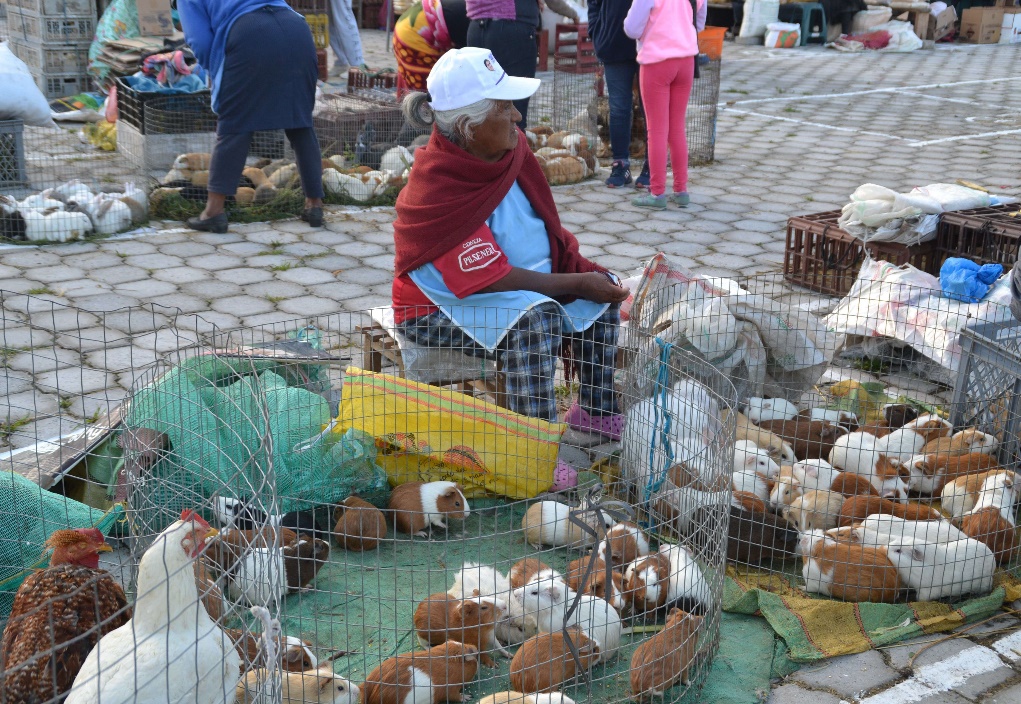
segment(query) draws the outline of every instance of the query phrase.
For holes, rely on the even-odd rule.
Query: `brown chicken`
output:
[[[131,615],[123,588],[104,570],[98,569],[98,552],[111,551],[99,529],[55,530],[45,544],[53,550],[49,567],[38,571],[26,578],[15,596],[11,613],[0,644],[0,672],[4,673],[0,686],[0,702],[44,702],[55,699],[61,702],[73,683],[83,662],[100,637],[126,623]]]

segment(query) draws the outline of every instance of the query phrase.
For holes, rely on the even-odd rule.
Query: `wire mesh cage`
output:
[[[679,418],[672,430],[706,439],[699,455],[704,481],[717,489],[716,500],[703,507],[703,522],[678,530],[676,511],[639,498],[619,443],[592,430],[620,433],[622,416],[589,416],[589,432],[570,430],[552,420],[576,417],[584,406],[617,411],[652,401],[632,394],[624,380],[651,374],[670,385],[686,382],[717,409],[734,406],[733,388],[707,365],[698,366],[698,379],[664,359],[611,343],[619,329],[612,315],[593,323],[591,336],[572,334],[567,369],[556,341],[522,357],[510,340],[487,355],[479,344],[437,337],[433,318],[396,323],[388,309],[362,314],[341,314],[212,334],[206,346],[152,372],[136,387],[124,433],[131,441],[126,463],[132,470],[129,519],[137,555],[188,507],[222,528],[205,564],[225,595],[224,626],[246,628],[246,607],[273,604],[287,642],[306,646],[361,688],[363,701],[372,703],[414,684],[431,700],[433,688],[445,686],[479,696],[510,690],[536,692],[550,688],[578,701],[626,701],[631,693],[667,689],[669,701],[697,697],[717,648],[733,427],[716,412],[709,427],[690,428]],[[268,590],[248,562],[270,554],[287,579]],[[541,310],[517,325],[524,330],[559,317]],[[500,311],[487,309],[479,324],[499,332]],[[624,436],[653,434],[642,422],[629,419]],[[525,363],[542,378],[526,378]]]
[[[656,307],[639,309],[631,324],[653,330],[674,355],[693,355],[721,369],[736,386],[741,403],[737,420],[728,551],[732,574],[743,587],[860,602],[946,601],[957,604],[967,597],[987,596],[998,582],[1017,571],[1017,432],[1021,411],[1018,390],[1017,326],[1004,303],[1010,298],[1003,281],[982,301],[955,300],[942,294],[938,279],[917,270],[868,261],[847,298],[820,298],[784,283],[778,275],[752,278],[741,287],[726,280],[705,281],[671,265],[661,254],[651,265],[653,286],[638,289],[636,304],[650,291],[659,291]]]
[[[711,163],[715,155],[716,129],[721,73],[721,58],[701,55],[695,58],[699,63],[699,77],[694,81],[686,112],[686,131],[690,165],[701,165]]]

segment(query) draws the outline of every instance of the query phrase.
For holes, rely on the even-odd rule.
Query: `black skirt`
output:
[[[311,31],[304,17],[287,7],[265,6],[237,18],[230,31],[225,50],[224,64],[217,98],[218,118],[217,133],[228,134],[280,129],[310,128],[318,75],[318,64]]]

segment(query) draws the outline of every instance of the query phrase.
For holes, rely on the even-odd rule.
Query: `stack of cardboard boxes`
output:
[[[999,7],[975,7],[964,10],[961,19],[960,38],[964,41],[981,44],[1009,44],[1021,42],[1021,7]]]

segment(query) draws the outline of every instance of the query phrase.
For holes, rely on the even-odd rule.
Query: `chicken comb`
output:
[[[106,540],[100,531],[94,528],[89,529],[65,529],[54,531],[48,538],[45,543],[46,547],[55,549],[60,548],[66,548],[77,544],[98,542],[94,534],[98,534],[100,544]]]
[[[180,520],[186,522],[191,521],[201,527],[208,529],[210,526],[194,509],[186,509],[182,511]]]

